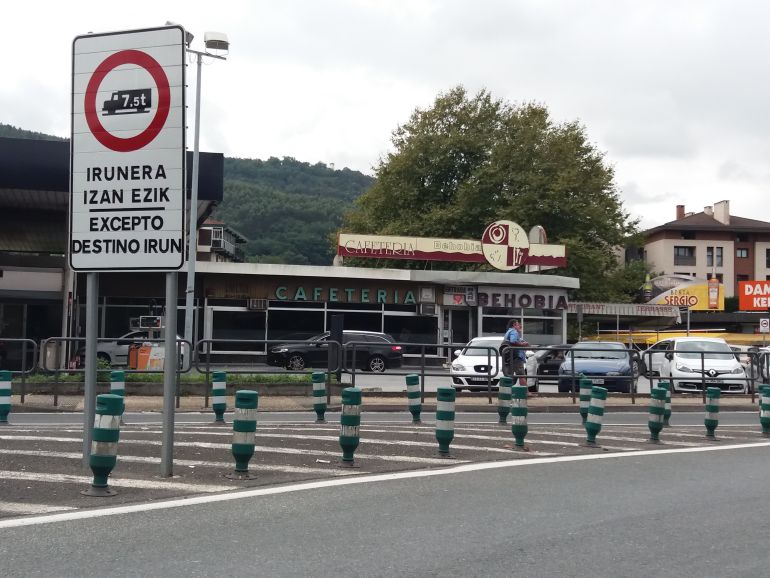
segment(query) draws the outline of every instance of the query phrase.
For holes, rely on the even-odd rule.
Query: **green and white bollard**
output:
[[[342,405],[341,424],[339,443],[342,449],[343,453],[341,465],[347,467],[357,467],[354,462],[354,454],[360,442],[360,421],[362,394],[362,390],[357,387],[347,387],[342,390],[341,401]]]
[[[227,408],[226,399],[226,372],[222,371],[214,371],[212,375],[212,408],[215,414],[215,424],[225,424],[224,414]]]
[[[11,406],[12,388],[11,389],[12,379],[11,372],[6,370],[0,370],[0,424],[8,424],[8,416],[11,410]]]
[[[97,400],[89,465],[93,473],[93,480],[90,488],[80,493],[87,496],[102,497],[112,496],[117,493],[108,486],[108,477],[116,465],[118,444],[120,431],[120,417],[124,410],[124,397],[112,394],[99,394]]]
[[[449,447],[454,437],[455,404],[456,394],[454,387],[438,387],[437,392],[436,415],[436,437],[439,447],[439,456],[449,458]]]
[[[325,414],[327,407],[326,376],[326,372],[312,372],[312,382],[313,408],[316,413],[316,423],[326,423]]]
[[[524,439],[528,432],[528,426],[527,422],[528,410],[527,400],[528,386],[512,386],[512,393],[511,409],[512,421],[512,433],[515,439],[515,446],[521,448],[525,448]]]
[[[762,385],[759,387],[760,393],[760,410],[759,414],[760,424],[762,428],[762,436],[770,436],[770,385]]]
[[[598,447],[596,441],[596,437],[601,430],[607,395],[607,389],[602,387],[594,386],[592,389],[591,399],[585,426],[587,434],[586,445],[593,447]]]
[[[716,387],[709,387],[706,391],[706,395],[707,399],[705,408],[706,416],[704,421],[707,432],[706,437],[710,439],[715,439],[715,431],[718,425],[719,411],[719,403],[721,395],[721,390]]]
[[[421,424],[421,393],[419,376],[416,374],[407,374],[405,377],[407,389],[408,408],[413,418],[412,424]]]
[[[240,390],[235,393],[235,408],[233,422],[232,454],[235,460],[235,471],[225,476],[231,479],[243,480],[254,479],[256,476],[248,471],[248,465],[255,452],[255,435],[257,423],[258,395],[257,391]]]
[[[588,414],[591,398],[591,391],[593,386],[592,381],[581,374],[579,382],[579,409],[583,425],[584,423],[585,425]]]
[[[125,404],[125,375],[124,371],[118,370],[112,370],[110,376],[110,393],[124,398],[124,406]],[[121,414],[120,425],[126,425]]]
[[[660,443],[659,435],[663,428],[664,424],[664,420],[666,399],[666,390],[661,387],[654,387],[651,391],[649,410],[648,426],[650,431],[649,443]]]
[[[499,416],[499,425],[507,425],[507,419],[508,415],[511,411],[511,404],[513,383],[512,378],[506,376],[501,378],[499,382],[497,411]]]
[[[665,389],[666,393],[665,398],[664,412],[664,416],[663,427],[670,427],[670,418],[672,414],[672,395],[671,391],[672,389],[672,384],[667,381],[660,381],[658,387]]]

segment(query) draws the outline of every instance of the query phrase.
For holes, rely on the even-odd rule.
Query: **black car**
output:
[[[355,357],[355,368],[375,372],[383,372],[387,368],[394,368],[402,366],[402,347],[395,344],[393,337],[385,333],[347,330],[343,332],[343,357],[340,369],[351,369]],[[310,367],[328,367],[330,332],[325,332],[301,343],[289,343],[276,345],[270,348],[267,358],[268,365],[275,366],[297,371]]]

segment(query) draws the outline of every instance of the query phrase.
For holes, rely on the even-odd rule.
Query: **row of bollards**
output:
[[[93,473],[91,488],[80,492],[89,496],[110,496],[116,493],[108,486],[108,478],[117,461],[117,450],[125,404],[125,376],[123,371],[113,371],[111,375],[111,393],[97,396],[97,400],[89,465]],[[254,479],[247,466],[254,454],[259,396],[256,391],[240,390],[235,393],[235,410],[233,422],[232,453],[236,466],[228,478],[240,480]],[[362,390],[355,387],[342,389],[339,444],[342,450],[341,466],[356,467],[354,454],[360,443]],[[511,378],[502,377],[499,388],[498,411],[500,424],[507,424],[508,412],[512,417],[511,431],[517,448],[525,449],[525,438],[528,433],[527,386],[513,386]],[[580,411],[586,431],[586,446],[598,447],[596,439],[601,430],[608,390],[592,384],[589,378],[580,377]],[[450,457],[450,445],[454,438],[456,390],[452,387],[440,387],[437,391],[435,434],[440,457]],[[648,423],[651,443],[659,443],[662,430],[669,425],[671,414],[671,388],[669,382],[662,381],[651,392]],[[707,391],[705,426],[707,439],[716,439],[715,431],[718,426],[721,389],[711,386]],[[214,373],[212,391],[215,423],[223,423],[226,406],[226,372],[218,371]],[[326,399],[325,372],[314,372],[313,377],[313,407],[320,423],[325,423]],[[420,401],[419,376],[410,373],[407,378],[408,407],[415,423],[420,423]],[[760,385],[759,417],[763,435],[770,436],[770,385]],[[0,370],[0,423],[6,423],[10,405],[11,373]]]

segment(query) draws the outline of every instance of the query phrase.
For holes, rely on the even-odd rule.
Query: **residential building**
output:
[[[770,222],[730,215],[729,200],[723,200],[705,208],[701,213],[685,212],[685,205],[676,205],[676,219],[644,232],[644,256],[654,273],[692,276],[705,279],[715,276],[723,283],[726,297],[736,296],[739,281],[770,279]]]
[[[198,232],[197,255],[196,261],[223,262],[235,262],[240,263],[245,261],[244,251],[239,246],[247,241],[246,237],[221,221],[209,218],[199,228]]]

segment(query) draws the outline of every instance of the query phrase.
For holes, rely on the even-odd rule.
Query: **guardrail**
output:
[[[70,374],[85,373],[85,367],[70,367],[68,363],[72,360],[67,360],[68,367],[62,368],[57,362],[56,367],[49,367],[47,355],[42,355],[42,364],[38,362],[36,366],[40,371],[54,375],[53,398],[53,405],[58,407],[60,377],[61,373]],[[177,338],[176,359],[177,375],[190,372],[192,367],[192,355],[184,355],[185,351],[192,352],[192,345],[189,341]],[[85,337],[52,337],[41,341],[41,350],[45,352],[49,351],[49,345],[85,343]],[[163,338],[132,339],[120,339],[128,344],[165,343]],[[163,368],[153,369],[133,369],[127,368],[123,371],[128,374],[160,374],[164,372]],[[180,395],[179,380],[177,376],[176,399],[176,407],[180,407]],[[117,340],[113,338],[97,338],[97,348],[99,343],[112,343]],[[97,367],[97,371],[106,371],[107,369],[101,369]],[[58,346],[53,350],[58,352]]]

